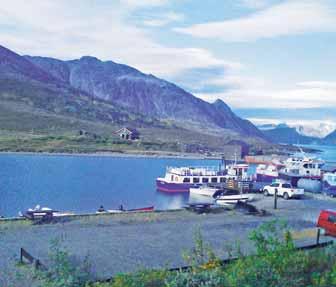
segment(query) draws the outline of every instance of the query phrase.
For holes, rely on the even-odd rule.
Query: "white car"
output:
[[[294,188],[288,183],[273,183],[270,185],[268,185],[263,188],[263,193],[265,196],[274,195],[277,189],[277,195],[282,197],[287,200],[287,199],[294,198],[301,198],[304,194],[304,189]]]

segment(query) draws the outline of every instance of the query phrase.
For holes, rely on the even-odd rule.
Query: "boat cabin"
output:
[[[224,183],[230,179],[237,179],[236,175],[228,175],[224,170],[220,170],[213,167],[168,167],[166,171],[165,179],[167,182],[174,183],[197,184],[220,183]]]
[[[323,161],[315,159],[303,157],[304,158],[296,157],[292,157],[294,158],[289,158],[285,163],[285,168],[282,170],[286,173],[294,175],[310,177],[321,177],[322,173],[321,174],[321,169],[324,163]]]

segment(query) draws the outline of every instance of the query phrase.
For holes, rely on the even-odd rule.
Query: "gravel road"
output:
[[[214,214],[203,214],[199,215],[185,210],[179,211],[129,214],[121,214],[77,217],[63,222],[41,225],[33,225],[26,221],[0,222],[0,286],[5,286],[4,282],[8,276],[12,275],[15,262],[18,258],[20,248],[23,247],[42,262],[48,265],[48,250],[53,239],[60,239],[63,245],[76,259],[83,258],[88,255],[96,276],[101,279],[110,277],[121,272],[129,272],[145,268],[176,267],[186,265],[181,255],[184,251],[189,250],[193,247],[195,230],[200,229],[205,241],[209,243],[220,257],[227,257],[227,246],[233,246],[239,243],[243,251],[247,253],[252,252],[253,248],[248,238],[249,233],[263,222],[276,219],[285,219],[293,230],[298,230],[314,227],[319,213],[321,209],[336,209],[336,200],[313,195],[300,200],[288,200],[278,199],[278,210],[273,210],[273,198],[257,195],[254,204],[258,207],[269,211],[272,215],[264,217],[245,215],[237,211],[225,211]]]

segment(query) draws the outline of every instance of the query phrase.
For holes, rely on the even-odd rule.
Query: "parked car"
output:
[[[323,192],[325,195],[332,197],[336,197],[336,189],[324,189]]]
[[[290,183],[273,183],[270,185],[266,185],[263,189],[263,193],[265,196],[274,195],[277,189],[277,194],[287,200],[291,198],[301,198],[304,194],[304,189],[294,188],[292,187]]]
[[[323,229],[325,234],[327,235],[336,236],[336,212],[327,210],[322,210],[320,213],[317,224],[317,227],[319,227]]]

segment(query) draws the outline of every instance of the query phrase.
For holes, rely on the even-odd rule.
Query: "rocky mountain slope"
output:
[[[32,135],[36,133],[61,134],[68,133],[73,134],[80,129],[85,129],[99,134],[100,132],[109,135],[118,127],[125,125],[130,125],[141,129],[145,139],[152,141],[171,141],[181,143],[186,143],[220,146],[233,139],[243,139],[252,143],[266,143],[264,136],[253,124],[236,116],[226,104],[219,100],[211,104],[196,97],[171,83],[151,75],[144,74],[134,68],[109,61],[104,62],[92,57],[83,57],[79,60],[63,61],[55,59],[39,57],[21,56],[0,45],[0,134],[8,131],[28,133]]]
[[[262,133],[249,122],[236,116],[226,104],[218,99],[213,105],[196,97],[171,83],[151,75],[147,75],[131,67],[110,61],[103,62],[93,57],[83,57],[78,60],[68,61],[62,61],[49,58],[25,56],[25,58],[41,69],[49,73],[63,83],[67,84],[76,89],[86,92],[94,98],[103,100],[112,103],[117,106],[124,108],[131,112],[146,115],[155,118],[172,121],[179,124],[184,127],[202,129],[212,129],[216,130],[227,129],[244,135],[262,137]]]
[[[336,130],[335,130],[324,138],[324,142],[328,144],[336,144]]]

